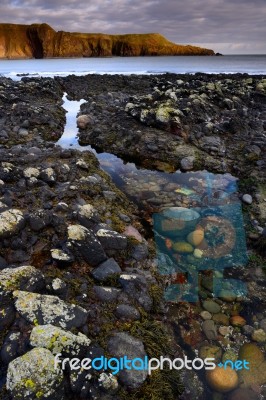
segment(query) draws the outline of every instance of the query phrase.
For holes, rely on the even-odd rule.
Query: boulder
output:
[[[87,319],[88,313],[86,310],[79,306],[67,303],[60,299],[59,297],[50,295],[41,295],[36,293],[32,293],[24,291],[14,291],[13,295],[15,299],[15,306],[20,315],[32,324],[51,324],[66,329],[70,329],[74,327],[79,327],[85,324]]]
[[[25,219],[22,211],[17,209],[10,209],[10,210],[0,213],[0,239],[3,239],[13,235],[17,233],[23,228],[25,223]]]

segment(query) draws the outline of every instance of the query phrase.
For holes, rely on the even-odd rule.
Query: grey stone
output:
[[[49,167],[41,171],[40,176],[40,177],[44,182],[49,183],[55,183],[56,181],[56,174],[53,168]]]
[[[112,287],[94,286],[93,287],[94,292],[99,300],[106,302],[112,302],[116,300],[118,296],[121,292],[121,289],[114,288]]]
[[[146,278],[143,274],[134,272],[125,272],[121,274],[119,280],[122,286],[124,291],[133,299],[141,305],[146,311],[150,311],[152,307],[152,300],[148,293],[148,283]]]
[[[53,400],[64,400],[63,383],[63,373],[61,369],[54,369],[54,357],[49,350],[42,348],[35,348],[21,357],[19,357],[9,363],[7,374],[7,380],[6,384],[7,388],[11,393],[13,400],[34,400],[38,399]]]
[[[248,194],[244,194],[242,197],[242,201],[247,204],[249,205],[252,204],[253,198],[252,200],[252,196]]]
[[[85,115],[82,115],[78,116],[77,121],[77,127],[82,130],[87,128],[88,126],[92,126],[94,121],[93,122],[93,118],[89,115],[83,114]]]
[[[210,300],[207,300],[203,301],[203,308],[213,314],[219,313],[221,309],[220,305],[215,302],[216,301]]]
[[[183,158],[180,163],[181,167],[182,170],[187,171],[192,170],[194,166],[194,164],[195,158],[193,156],[189,156],[184,158]]]
[[[118,233],[118,232],[106,229],[99,229],[96,234],[97,237],[100,241],[105,250],[122,250],[126,248],[127,246],[127,237],[124,235]]]
[[[146,354],[144,347],[143,342],[124,332],[118,332],[111,336],[108,342],[107,347],[109,353],[113,356],[118,358],[123,357],[127,355],[128,359],[141,358],[143,360]],[[130,389],[135,389],[141,386],[145,380],[147,376],[147,370],[129,370],[123,369],[119,374],[119,379],[124,385]]]
[[[32,293],[24,291],[14,291],[13,295],[15,299],[15,306],[20,315],[31,323],[46,324],[51,324],[68,330],[74,327],[79,327],[85,324],[87,320],[88,312],[84,309],[82,307],[67,303],[56,296],[46,295],[41,295],[36,293]]]
[[[140,318],[140,314],[138,310],[134,307],[126,304],[122,304],[118,305],[115,311],[116,316],[120,319],[131,320],[139,320]]]
[[[211,340],[216,340],[217,338],[217,331],[216,326],[213,320],[207,320],[203,322],[202,327],[203,331],[208,339]]]
[[[85,226],[87,228],[91,228],[96,224],[100,222],[100,218],[98,213],[96,209],[90,204],[86,204],[78,207],[77,218],[81,225]]]
[[[109,277],[115,274],[121,273],[122,271],[120,267],[116,261],[112,258],[109,258],[111,259],[108,259],[92,271],[92,274],[95,279],[99,281],[103,281],[107,279]]]
[[[74,251],[77,257],[81,257],[92,266],[95,266],[107,259],[106,255],[100,241],[97,239],[92,231],[80,225],[72,225],[68,227],[68,247]]]

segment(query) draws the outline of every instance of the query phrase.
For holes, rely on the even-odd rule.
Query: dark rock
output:
[[[129,320],[139,320],[140,318],[140,314],[138,310],[136,308],[129,305],[123,304],[119,304],[121,305],[118,305],[115,311],[116,316],[120,319]]]
[[[120,267],[116,261],[112,258],[110,258],[105,261],[92,271],[92,275],[95,279],[99,281],[103,281],[115,274],[118,274],[122,272]]]
[[[97,237],[100,241],[105,250],[124,250],[127,246],[127,237],[124,235],[118,233],[118,232],[106,229],[99,229],[96,234]]]
[[[137,358],[144,359],[146,353],[144,347],[143,342],[124,332],[118,332],[111,336],[108,342],[107,347],[109,353],[113,356],[118,358],[123,357],[126,355],[128,359],[132,359]],[[130,389],[135,389],[141,386],[145,380],[147,376],[147,370],[127,370],[123,369],[119,374],[119,379],[123,385]]]
[[[112,287],[94,286],[93,285],[93,289],[95,294],[99,300],[106,302],[114,302],[117,298],[120,293],[121,293],[121,289],[114,288]]]

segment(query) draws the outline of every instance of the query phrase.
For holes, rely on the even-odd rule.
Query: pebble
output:
[[[200,315],[203,319],[204,320],[210,320],[212,317],[211,313],[205,310],[206,311],[202,311],[200,314]]]
[[[238,315],[234,316],[233,315],[230,319],[230,322],[232,326],[237,327],[241,327],[245,325],[246,325],[246,320],[242,317]]]
[[[244,194],[242,197],[242,201],[247,204],[249,205],[252,204],[253,198],[252,200],[252,196],[248,194]]]
[[[210,340],[216,340],[217,338],[217,331],[216,326],[213,320],[205,320],[202,325],[203,332],[205,333],[206,337]]]
[[[203,303],[203,308],[213,314],[219,313],[221,309],[221,308],[215,301],[211,300],[205,300]]]
[[[252,334],[252,339],[257,342],[261,343],[265,343],[266,341],[266,332],[262,329],[257,329],[259,330],[254,330],[254,332]]]
[[[226,393],[236,388],[238,385],[239,380],[236,371],[228,367],[225,369],[217,366],[215,369],[207,371],[206,374],[206,379],[209,386],[213,389],[217,391],[222,393]]]

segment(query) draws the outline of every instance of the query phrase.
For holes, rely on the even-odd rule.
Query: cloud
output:
[[[255,52],[266,53],[266,4],[265,0],[165,0],[96,0],[40,0],[1,0],[0,10],[1,22],[20,23],[33,23],[47,22],[57,30],[113,33],[123,33],[160,32],[170,40],[179,43],[187,43],[196,44],[206,47],[211,44],[215,51],[230,52]]]

